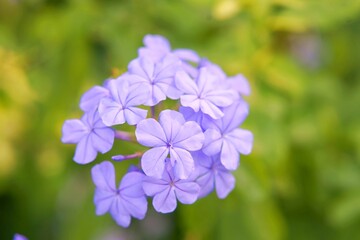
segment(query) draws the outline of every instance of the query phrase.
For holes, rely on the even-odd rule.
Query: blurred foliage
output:
[[[180,1],[160,0],[107,1],[93,0],[0,0],[0,239],[11,239],[15,231],[34,239],[241,239],[269,240],[286,239],[357,239],[360,235],[360,0],[184,0]],[[60,144],[60,130],[64,119],[81,117],[77,104],[82,93],[95,84],[99,84],[111,74],[114,67],[124,72],[129,61],[135,57],[143,36],[148,33],[161,34],[169,38],[174,47],[191,48],[223,67],[228,74],[244,73],[252,85],[252,94],[248,99],[252,112],[243,127],[252,130],[256,136],[252,155],[241,157],[241,166],[235,173],[237,180],[236,189],[224,200],[218,200],[214,194],[189,206],[180,206],[174,214],[160,215],[151,210],[144,221],[134,220],[130,229],[121,229],[108,216],[96,217],[92,201],[93,187],[90,177],[91,164],[82,167],[71,161],[75,147]],[[131,146],[119,146],[115,148],[131,151]],[[108,159],[109,153],[98,159]],[[124,167],[118,173],[126,171]]]

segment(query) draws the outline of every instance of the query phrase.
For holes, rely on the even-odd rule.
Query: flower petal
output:
[[[175,193],[177,198],[181,203],[186,204],[190,204],[194,203],[197,199],[200,188],[198,184],[194,182],[180,181],[176,183],[175,188]]]
[[[217,196],[222,199],[226,198],[229,193],[234,189],[235,185],[235,179],[233,175],[230,172],[226,171],[218,171],[218,172],[215,177],[215,184]]]
[[[185,120],[182,114],[176,111],[170,110],[165,110],[160,113],[159,118],[159,122],[161,125],[164,131],[168,143],[173,141],[177,134],[178,134],[181,127],[185,122]]]
[[[204,135],[201,128],[196,122],[192,121],[188,121],[183,124],[180,128],[178,132],[178,133],[173,140],[173,145],[177,147],[192,151],[200,150],[203,145],[204,139]]]
[[[236,147],[237,151],[241,153],[246,155],[250,153],[252,149],[253,141],[253,135],[250,131],[237,128],[230,132],[231,133],[226,134],[226,138]]]
[[[115,199],[111,207],[110,212],[111,215],[118,225],[122,226],[123,227],[127,227],[130,225],[131,219],[129,212],[127,211],[120,198],[115,198]]]
[[[161,126],[155,119],[144,119],[138,123],[136,129],[135,134],[138,142],[143,145],[149,147],[153,147],[166,146],[166,137],[162,127]]]
[[[239,154],[234,145],[232,145],[229,141],[225,140],[223,142],[221,153],[221,162],[227,170],[234,170],[238,167],[239,161]]]
[[[112,163],[108,161],[105,161],[101,163],[94,166],[91,171],[92,179],[94,183],[97,188],[111,192],[115,192],[116,191],[115,182],[115,171],[114,167]]]
[[[221,134],[218,130],[214,129],[209,129],[204,132],[205,137],[204,145],[202,149],[202,150],[206,155],[211,156],[216,154],[220,152],[221,150],[223,140]]]
[[[141,159],[141,164],[142,168],[146,175],[158,178],[161,178],[163,171],[164,171],[165,161],[169,151],[167,147],[156,147],[149,150],[144,153]]]
[[[96,215],[102,215],[109,211],[110,211],[112,205],[115,198],[117,197],[115,192],[105,190],[98,188],[95,189],[94,203],[96,207]]]
[[[100,101],[99,108],[99,113],[103,123],[107,126],[112,126],[125,123],[125,119],[124,115],[123,106],[119,103],[109,98],[104,98]]]
[[[187,94],[197,95],[198,93],[198,88],[195,82],[189,76],[186,72],[182,71],[178,71],[175,76],[175,84],[178,89],[183,92]]]
[[[200,108],[203,113],[207,114],[214,119],[218,119],[224,116],[224,113],[215,105],[209,101],[204,99],[202,100],[200,100]]]
[[[190,153],[182,148],[178,148],[174,147],[175,148],[170,149],[170,156],[171,162],[174,166],[175,176],[176,176],[181,179],[185,179],[193,172],[194,168],[194,161]]]
[[[142,186],[144,176],[145,175],[139,172],[128,172],[122,179],[119,188],[121,195],[123,196],[135,198],[144,196],[144,192]]]
[[[61,139],[63,143],[78,143],[83,137],[87,135],[89,131],[87,127],[85,126],[83,122],[77,119],[74,119],[70,120],[66,120],[62,128],[62,139]]]
[[[164,181],[163,179],[159,179],[151,177],[145,177],[143,183],[143,189],[146,195],[151,197],[161,192],[166,190],[167,187],[168,189],[168,182]]]
[[[172,187],[168,187],[168,188],[161,192],[155,195],[153,199],[153,205],[156,211],[159,212],[164,213],[168,213],[172,212],[176,209],[177,203],[175,193],[173,188]]]
[[[105,153],[109,151],[112,148],[114,140],[115,134],[114,130],[112,128],[108,128],[106,127],[104,128],[94,128],[90,134],[91,138],[92,138],[92,142],[94,149],[98,151],[98,152]]]
[[[87,136],[81,139],[76,148],[75,154],[73,160],[74,158],[74,161],[80,164],[86,164],[95,160],[96,156],[97,156],[97,152],[93,145],[92,138],[90,135]]]
[[[97,108],[100,101],[103,97],[105,97],[109,96],[109,90],[103,87],[99,86],[95,86],[93,87],[82,95],[80,102],[80,109],[84,111],[85,112],[92,110],[93,108]]]
[[[147,110],[146,110],[139,108],[133,107],[129,107],[125,109],[124,110],[124,114],[126,121],[129,125],[134,125],[136,124],[142,120],[146,118],[147,114]]]

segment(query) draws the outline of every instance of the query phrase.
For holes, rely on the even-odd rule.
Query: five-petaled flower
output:
[[[154,119],[146,119],[141,121],[137,126],[135,133],[138,142],[143,145],[152,148],[144,153],[141,159],[142,168],[146,175],[154,177],[161,178],[165,165],[165,160],[170,153],[170,164],[174,167],[176,176],[182,179],[187,178],[194,169],[194,161],[189,151],[195,151],[201,149],[204,139],[204,135],[199,125],[193,121],[186,122],[181,113],[171,110],[165,110],[160,113],[158,122]]]
[[[97,156],[97,152],[106,153],[112,148],[114,140],[115,133],[113,129],[108,127],[102,122],[96,109],[94,109],[84,114],[81,120],[77,119],[73,119],[65,121],[62,130],[62,143],[68,143],[77,144],[77,145],[74,157],[74,161],[80,164],[85,164],[90,162],[94,160]]]
[[[200,189],[199,185],[195,182],[190,180],[183,180],[179,178],[174,174],[173,169],[170,162],[170,159],[166,159],[164,169],[160,179],[148,176],[144,178],[143,184],[143,188],[146,195],[153,197],[153,205],[156,211],[163,213],[168,213],[174,211],[177,205],[177,199],[184,204],[190,204],[194,203],[197,199]]]
[[[144,219],[147,209],[147,201],[142,188],[143,174],[139,172],[135,171],[128,172],[123,178],[118,188],[115,185],[115,172],[113,164],[109,161],[105,161],[100,164],[95,165],[92,169],[92,179],[96,186],[95,193],[94,202],[96,206],[96,215],[102,215],[109,212],[116,222],[121,226],[128,227],[131,221],[131,216],[138,219]]]

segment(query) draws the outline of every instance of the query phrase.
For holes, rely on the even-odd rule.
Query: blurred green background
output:
[[[297,240],[328,239],[360,239],[360,0],[185,0],[181,1],[149,0],[120,1],[114,0],[0,0],[0,239],[11,239],[15,232],[22,233],[32,239],[184,239],[188,240],[209,239],[247,239],[262,240],[293,239]],[[252,88],[252,95],[246,98],[250,102],[251,112],[243,127],[252,131],[256,135],[252,155],[242,156],[240,168],[234,173],[237,180],[235,190],[224,200],[218,200],[214,193],[192,205],[180,205],[175,213],[164,215],[155,213],[151,208],[144,221],[133,220],[130,229],[123,229],[115,224],[109,215],[97,217],[92,201],[94,188],[90,178],[91,166],[111,155],[101,156],[93,163],[82,167],[73,162],[74,146],[60,144],[61,127],[65,119],[81,117],[81,112],[78,108],[79,99],[86,90],[110,76],[114,67],[124,71],[129,61],[136,57],[144,34],[161,34],[168,38],[174,48],[191,48],[221,66],[230,76],[241,72],[248,78]],[[119,153],[121,146],[112,153]]]

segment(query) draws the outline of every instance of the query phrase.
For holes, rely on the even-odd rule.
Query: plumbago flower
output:
[[[189,180],[184,180],[177,177],[171,164],[170,159],[166,159],[164,168],[162,174],[160,178],[149,177],[145,177],[143,181],[143,188],[147,196],[153,197],[153,205],[156,211],[163,213],[167,213],[171,212],[175,210],[177,205],[177,199],[184,204],[192,204],[197,200],[200,189],[200,187],[195,181]]]
[[[159,178],[162,176],[164,169],[166,157],[170,154],[170,162],[174,169],[177,176],[182,179],[187,178],[194,169],[194,161],[189,151],[193,151],[200,150],[203,145],[204,135],[200,127],[196,122],[192,121],[185,122],[184,117],[178,112],[171,110],[165,110],[160,113],[159,119],[159,123],[153,119],[147,119],[140,122],[137,126],[135,134],[139,143],[145,146],[151,147],[153,148],[145,152],[141,159],[142,170],[148,175]]]
[[[143,174],[134,171],[132,172],[128,172],[123,178],[118,188],[115,185],[115,172],[113,164],[107,161],[105,161],[93,167],[92,172],[92,178],[96,187],[94,200],[96,207],[96,215],[103,215],[108,211],[120,226],[127,227],[129,226],[132,216],[138,219],[144,219],[147,209],[147,202],[142,187],[142,182]]]
[[[240,154],[250,154],[254,137],[250,131],[239,128],[249,113],[249,107],[242,96],[250,94],[250,86],[242,74],[228,77],[220,67],[204,58],[199,57],[197,53],[188,49],[172,49],[167,39],[158,35],[147,35],[144,39],[144,46],[139,49],[137,58],[131,61],[126,72],[119,76],[105,80],[104,85],[91,88],[81,97],[80,108],[84,113],[81,119],[66,120],[62,129],[62,142],[66,143],[77,144],[74,159],[78,164],[86,164],[94,161],[98,153],[105,153],[111,150],[114,140],[131,142],[137,146],[135,153],[125,154],[121,148],[111,158],[116,165],[124,161],[135,161],[137,165],[130,168],[121,181],[118,188],[115,184],[115,169],[113,163],[106,161],[96,164],[92,169],[91,173],[95,188],[94,201],[97,215],[109,213],[118,225],[128,228],[132,218],[144,219],[147,209],[147,198],[153,198],[152,203],[155,210],[161,213],[174,212],[178,203],[191,204],[214,191],[220,199],[226,198],[235,187],[235,179],[232,173],[239,166]],[[134,125],[135,132],[122,131],[130,128],[125,125]],[[151,109],[150,119],[147,113]],[[173,100],[162,103],[167,99]],[[144,146],[149,148],[144,150]]]

